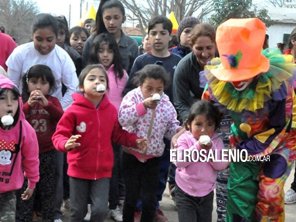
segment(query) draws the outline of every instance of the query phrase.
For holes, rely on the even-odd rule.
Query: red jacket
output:
[[[14,49],[17,45],[13,39],[12,38],[12,37],[4,33],[0,33],[0,40],[1,44],[0,51],[0,64],[7,72],[7,67],[5,63],[8,58]]]
[[[48,95],[46,97],[48,101],[48,106],[43,108],[40,104],[36,104],[32,107],[29,106],[27,102],[24,104],[23,109],[25,116],[27,120],[35,130],[37,135],[39,147],[39,153],[43,153],[54,149],[54,147],[51,138],[56,129],[56,126],[63,113],[62,107],[58,99],[54,97]]]
[[[134,134],[130,134],[122,129],[118,122],[118,117],[116,109],[110,102],[105,95],[97,108],[81,94],[75,93],[73,96],[74,102],[65,112],[59,122],[55,133],[52,138],[54,145],[58,150],[66,152],[65,148],[65,144],[72,135],[80,134],[82,136],[77,140],[82,145],[72,150],[67,153],[68,169],[68,175],[77,178],[95,180],[102,178],[110,178],[112,173],[113,161],[113,156],[112,141],[123,145],[135,147],[137,136]]]

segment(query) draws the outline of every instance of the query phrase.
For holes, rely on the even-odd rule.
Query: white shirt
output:
[[[51,69],[55,78],[55,88],[51,93],[51,95],[56,97],[59,99],[64,110],[72,103],[72,93],[75,92],[78,86],[78,79],[76,73],[76,69],[74,64],[67,52],[57,45],[56,44],[54,48],[49,54],[45,55],[41,55],[35,48],[33,42],[29,42],[16,47],[12,53],[7,60],[6,63],[8,67],[8,76],[22,92],[22,78],[26,73],[33,65],[41,64],[49,66]],[[67,90],[63,97],[62,95],[62,83],[66,86]]]

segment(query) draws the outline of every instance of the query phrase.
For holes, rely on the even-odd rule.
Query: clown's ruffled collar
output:
[[[208,80],[208,84],[212,94],[218,102],[225,106],[229,110],[236,112],[240,112],[246,110],[253,112],[264,107],[264,103],[271,99],[277,100],[281,100],[286,98],[287,94],[287,85],[288,81],[292,80],[293,73],[292,71],[296,66],[291,62],[289,58],[272,50],[266,50],[262,53],[270,60],[270,67],[268,72],[258,75],[246,89],[242,91],[237,91],[231,83],[219,80],[211,73],[211,69],[216,68],[220,61],[216,58],[212,61],[212,65],[205,66],[207,71],[205,75]]]

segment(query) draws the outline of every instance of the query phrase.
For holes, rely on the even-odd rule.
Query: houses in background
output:
[[[267,28],[267,33],[269,36],[269,46],[272,47],[277,47],[277,43],[284,43],[286,46],[288,43],[289,36],[291,32],[296,26],[296,8],[268,8],[268,12],[271,19],[272,19],[273,23],[274,24]]]

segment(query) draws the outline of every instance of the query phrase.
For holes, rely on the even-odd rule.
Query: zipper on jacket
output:
[[[99,141],[98,145],[98,149],[96,155],[96,165],[95,174],[95,178],[93,179],[97,180],[97,172],[99,169],[99,160],[98,156],[100,153],[101,148],[101,144]],[[96,115],[98,122],[98,136],[102,136],[100,134],[100,121],[98,113],[99,112],[99,108],[100,107],[96,108]],[[100,138],[98,138],[99,140],[100,142]]]

